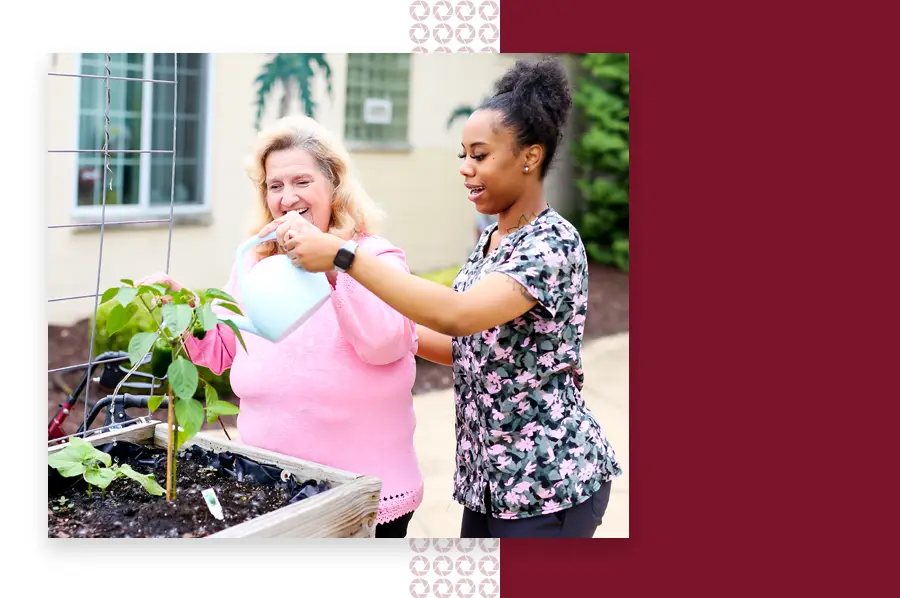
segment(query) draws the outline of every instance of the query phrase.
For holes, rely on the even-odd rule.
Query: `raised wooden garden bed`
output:
[[[312,488],[328,488],[294,503],[275,507],[268,512],[209,534],[199,530],[178,530],[172,537],[238,538],[259,537],[374,537],[381,481],[376,478],[352,473],[234,442],[212,437],[201,432],[178,450],[183,455],[195,446],[213,456],[223,453],[239,456],[259,464],[280,468],[284,476],[291,474],[301,485],[312,480],[318,483]],[[87,441],[97,448],[113,442],[128,443],[165,450],[167,443],[166,423],[150,421],[119,430],[88,437]],[[178,466],[205,472],[211,477],[206,484],[213,488],[219,485],[227,490],[216,489],[218,495],[228,492],[263,509],[274,500],[265,493],[275,496],[274,491],[248,481],[235,492],[235,480],[215,473],[211,467],[188,466],[191,455],[179,457]],[[119,505],[118,498],[105,503],[93,492],[93,498],[87,498],[83,490],[67,492],[69,496],[49,496],[50,517],[64,517],[64,513],[88,512],[93,509],[102,510],[106,504]],[[211,521],[207,506],[195,490],[179,491],[175,504],[185,500],[196,513]],[[139,501],[156,509],[174,508],[162,497],[143,495]],[[85,536],[90,537],[130,537],[128,530],[107,536]],[[115,526],[132,525],[125,516],[113,522]],[[48,446],[48,455],[63,449],[65,444]],[[228,523],[228,506],[222,501],[227,517],[218,526]],[[137,537],[157,537],[165,534],[145,533]],[[112,484],[105,492],[110,494],[114,488]],[[122,494],[133,491],[128,487]],[[132,492],[142,492],[139,487]],[[159,520],[166,520],[163,513]],[[58,533],[55,537],[67,537]]]

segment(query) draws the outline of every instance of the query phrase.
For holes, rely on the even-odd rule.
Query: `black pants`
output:
[[[405,538],[407,534],[408,525],[414,513],[410,512],[394,520],[381,524],[376,524],[376,538]]]
[[[461,538],[591,538],[600,524],[607,508],[610,496],[611,482],[605,482],[596,493],[582,503],[555,513],[514,520],[500,519],[464,508],[461,529]],[[485,511],[491,514],[489,491],[486,487],[485,494]]]

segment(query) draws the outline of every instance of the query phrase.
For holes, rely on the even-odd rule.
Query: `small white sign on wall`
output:
[[[392,104],[390,100],[378,98],[368,98],[364,101],[363,112],[363,119],[366,124],[375,124],[386,125],[391,123],[392,119]]]

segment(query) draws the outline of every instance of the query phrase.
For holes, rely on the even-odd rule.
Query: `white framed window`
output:
[[[377,54],[361,53],[350,53],[347,58],[347,90],[345,114],[345,139],[349,147],[356,148],[364,147],[409,149],[409,114],[411,65],[410,54],[392,53]]]
[[[176,215],[206,213],[209,208],[208,164],[210,125],[210,54],[178,54],[177,117],[174,85],[144,81],[110,80],[109,135],[110,151],[106,190],[106,218],[110,220],[147,217],[168,217],[173,188]],[[81,150],[102,150],[105,138],[105,80],[101,78],[78,78],[78,105],[77,148]],[[74,182],[74,215],[76,219],[99,220],[102,207],[103,152],[76,152],[76,178]],[[174,54],[110,54],[110,76],[140,79],[174,80]],[[105,76],[105,54],[80,54],[79,69],[82,74]],[[112,150],[173,150],[173,118],[177,118],[175,135],[176,164],[173,185],[171,153],[118,153]]]

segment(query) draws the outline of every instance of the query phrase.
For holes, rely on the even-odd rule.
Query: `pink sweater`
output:
[[[331,298],[305,324],[278,345],[242,330],[248,352],[244,351],[231,329],[221,323],[200,342],[188,334],[187,348],[193,361],[219,374],[231,366],[231,387],[240,400],[241,412],[236,420],[242,443],[357,473],[379,477],[383,484],[377,523],[388,522],[416,509],[422,501],[423,480],[414,448],[415,419],[411,390],[416,377],[415,356],[417,345],[415,325],[345,274],[339,274]],[[404,252],[378,236],[359,239],[360,247],[408,271]],[[233,269],[225,291],[241,302]]]

